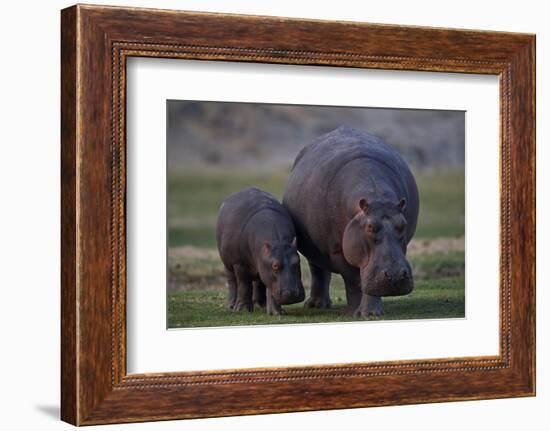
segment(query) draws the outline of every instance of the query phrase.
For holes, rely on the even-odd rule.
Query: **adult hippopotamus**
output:
[[[331,273],[339,273],[344,279],[348,306],[357,316],[382,315],[381,296],[407,295],[414,289],[411,268],[406,258],[407,245],[415,233],[419,210],[419,200],[416,182],[409,168],[397,151],[377,137],[360,130],[341,127],[320,137],[302,149],[295,159],[283,198],[283,204],[291,214],[297,231],[299,251],[308,259],[312,280],[310,296],[305,305],[309,307],[327,308],[331,306],[329,291]]]
[[[305,293],[301,280],[300,261],[297,249],[295,228],[288,212],[273,196],[256,188],[248,188],[229,196],[223,201],[218,214],[216,237],[219,254],[224,265],[229,293],[228,298],[228,308],[235,310],[253,310],[253,303],[266,307],[267,314],[282,314],[282,305],[304,301]]]

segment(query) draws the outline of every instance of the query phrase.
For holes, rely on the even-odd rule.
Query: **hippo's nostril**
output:
[[[388,271],[385,270],[384,269],[383,274],[387,279],[391,279],[391,277]]]
[[[407,269],[403,268],[402,270],[401,268],[400,275],[401,279],[405,279],[408,278],[408,273]]]

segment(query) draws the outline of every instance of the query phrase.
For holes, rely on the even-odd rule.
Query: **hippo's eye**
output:
[[[278,272],[279,271],[281,266],[280,267],[280,263],[275,261],[275,262],[272,263],[272,268],[274,272]]]
[[[404,223],[398,223],[395,227],[398,233],[403,233],[407,224],[405,223],[407,222],[402,222]]]
[[[376,224],[372,223],[367,223],[366,228],[366,230],[367,234],[372,235],[376,234],[377,231],[378,233],[379,228]]]

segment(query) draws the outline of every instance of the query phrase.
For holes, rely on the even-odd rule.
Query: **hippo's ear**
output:
[[[266,257],[270,257],[272,253],[272,249],[271,244],[267,241],[265,241],[262,247],[262,254]]]
[[[296,249],[297,247],[297,238],[296,236],[292,239],[291,244],[291,246]]]
[[[356,217],[349,222],[344,231],[342,243],[342,251],[347,262],[351,265],[357,267],[361,267],[362,263],[367,255],[366,245],[365,244],[364,235],[362,235],[360,223],[360,218]]]
[[[400,210],[403,211],[405,210],[406,206],[406,200],[403,196],[403,198],[401,198],[398,204]]]
[[[368,209],[368,205],[366,200],[365,198],[361,198],[358,203],[358,208],[364,212]]]

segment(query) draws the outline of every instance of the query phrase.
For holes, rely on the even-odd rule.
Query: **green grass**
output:
[[[248,186],[254,186],[266,191],[281,199],[289,172],[278,172],[269,174],[239,173],[232,171],[182,175],[170,175],[168,183],[168,239],[169,247],[184,245],[193,245],[203,247],[215,247],[215,228],[217,212],[222,201],[228,195]],[[420,196],[420,214],[415,238],[459,237],[464,235],[464,173],[451,171],[416,174]]]
[[[168,326],[172,328],[247,325],[312,323],[325,322],[342,322],[359,320],[346,312],[345,290],[339,283],[332,286],[331,296],[334,305],[330,310],[307,309],[301,304],[296,304],[284,307],[286,315],[278,316],[268,316],[263,309],[256,308],[252,313],[230,311],[225,307],[226,293],[222,292],[197,291],[189,292],[171,292],[168,297]],[[464,277],[418,280],[415,289],[411,294],[401,297],[389,297],[383,299],[384,316],[375,320],[390,320],[440,318],[455,318],[464,317]]]
[[[446,172],[433,172],[416,175],[420,201],[420,213],[415,238],[457,237],[464,236],[465,190],[465,182],[464,171],[448,171]]]
[[[422,255],[412,257],[409,259],[412,267],[415,280],[422,279],[446,278],[464,276],[465,260],[464,252],[450,252],[448,253],[442,253]]]
[[[207,255],[191,256],[173,255],[169,257],[170,278],[183,286],[183,291],[170,290],[168,294],[168,326],[172,328],[263,324],[333,322],[353,321],[358,320],[346,312],[346,299],[344,285],[340,276],[333,275],[331,283],[331,298],[333,302],[333,308],[329,310],[304,309],[303,304],[296,304],[284,307],[286,314],[282,316],[267,316],[264,310],[258,309],[251,313],[243,312],[232,312],[225,307],[227,293],[223,273],[223,268],[213,249]],[[415,290],[410,294],[403,297],[383,298],[383,304],[385,315],[377,320],[414,319],[464,317],[464,252],[452,252],[433,255],[419,255],[410,258],[415,280]],[[301,259],[304,286],[310,286],[310,275],[305,259]]]

